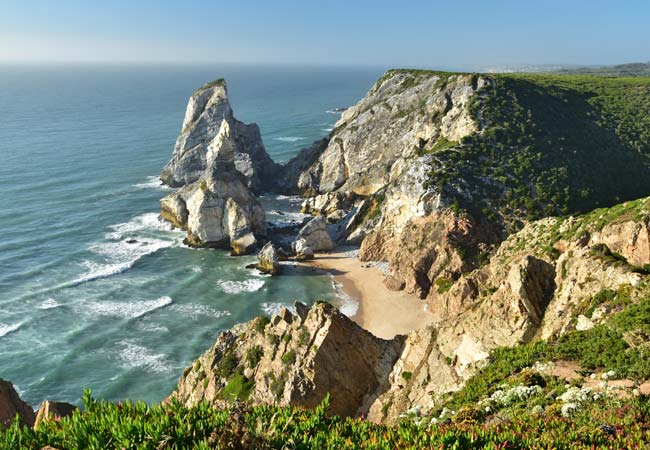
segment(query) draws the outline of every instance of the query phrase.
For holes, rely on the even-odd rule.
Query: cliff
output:
[[[185,372],[173,397],[190,406],[205,400],[223,406],[222,401],[237,399],[258,403],[313,407],[325,398],[326,393],[332,393],[332,412],[343,415],[363,414],[378,422],[396,422],[411,410],[424,417],[438,410],[448,398],[489,366],[495,350],[540,342],[557,345],[564,337],[603,326],[618,313],[650,299],[647,268],[650,264],[650,199],[646,198],[576,217],[548,218],[530,223],[501,243],[490,259],[457,279],[439,278],[435,280],[426,300],[436,319],[431,326],[388,341],[375,338],[329,306],[321,303],[309,310],[298,304],[296,316],[286,311],[270,320],[261,318],[223,333],[213,347]],[[648,344],[638,324],[625,331]],[[548,361],[549,357],[541,353],[531,363]],[[636,364],[643,355],[635,354],[626,361]],[[650,377],[650,373],[641,372],[640,380]],[[595,365],[592,369],[608,369],[612,367]]]
[[[342,242],[361,243],[362,260],[384,260],[392,263],[387,285],[426,297],[434,281],[441,276],[455,278],[476,268],[506,237],[529,221],[552,215],[584,212],[650,194],[650,81],[644,77],[635,79],[545,75],[505,75],[459,74],[410,70],[388,71],[359,103],[345,111],[328,140],[302,152],[287,167],[307,167],[295,179],[295,189],[308,197],[304,210],[343,223]]]

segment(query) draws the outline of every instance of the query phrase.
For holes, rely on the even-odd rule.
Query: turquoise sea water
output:
[[[158,220],[158,200],[168,193],[154,178],[169,158],[182,121],[187,100],[194,89],[213,78],[226,77],[236,118],[259,123],[268,152],[277,161],[286,161],[301,148],[327,134],[339,116],[331,110],[357,102],[381,73],[381,69],[206,66],[181,67],[53,66],[0,66],[0,377],[14,382],[25,400],[35,405],[46,398],[77,403],[84,387],[90,387],[97,396],[112,400],[127,398],[156,402],[170,394],[185,366],[211,346],[220,330],[299,300],[309,303],[320,297],[348,306],[329,278],[312,271],[292,268],[282,277],[264,277],[244,268],[254,257],[233,258],[223,251],[190,249],[182,245],[183,234]],[[262,199],[269,209],[297,212],[297,200],[266,194]],[[298,215],[269,215],[270,220],[290,219]]]

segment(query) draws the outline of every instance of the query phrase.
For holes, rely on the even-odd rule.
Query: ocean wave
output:
[[[332,131],[333,129],[333,127],[330,127],[326,128],[321,128],[321,131],[328,132],[328,133]]]
[[[276,196],[276,200],[288,200],[290,204],[291,203],[296,204],[296,203],[300,204],[304,201],[303,197],[297,195],[293,195],[289,196],[280,194]]]
[[[165,326],[158,323],[153,322],[149,321],[142,321],[138,323],[139,329],[145,332],[152,333],[164,333],[169,332],[169,329]]]
[[[264,286],[265,282],[264,280],[256,279],[249,279],[242,281],[219,281],[218,284],[225,293],[230,294],[236,294],[244,292],[254,292],[260,290]]]
[[[0,338],[5,336],[11,333],[15,332],[21,328],[22,324],[23,323],[11,324],[6,324],[0,323]]]
[[[219,310],[209,306],[200,304],[175,304],[170,308],[174,311],[187,318],[193,319],[195,320],[201,317],[208,317],[219,318],[232,315],[229,311]]]
[[[326,113],[331,114],[335,114],[340,115],[348,108],[333,108],[335,109],[330,109],[325,111]]]
[[[47,299],[40,303],[37,307],[39,309],[44,310],[53,309],[61,306],[62,305],[55,300],[55,299],[51,298],[47,298]]]
[[[154,300],[149,300],[128,302],[106,301],[99,301],[87,302],[82,305],[95,315],[120,317],[125,318],[138,318],[157,310],[172,305],[173,301],[169,296],[164,296]]]
[[[285,308],[288,309],[291,313],[295,314],[295,306],[279,302],[265,302],[260,305],[261,310],[267,315],[271,316],[279,314],[281,310]]]
[[[175,369],[165,354],[157,354],[147,347],[137,344],[131,340],[124,340],[117,343],[120,349],[118,355],[122,363],[122,367],[127,368],[140,368],[159,373],[169,372]]]
[[[150,189],[169,190],[174,189],[164,184],[163,183],[158,176],[149,176],[146,178],[147,182],[139,183],[132,186],[138,189]]]
[[[132,218],[130,221],[109,226],[114,231],[106,235],[106,239],[118,240],[122,239],[126,236],[132,234],[146,231],[150,232],[163,231],[174,231],[174,228],[167,222],[161,219],[158,213],[145,213]]]
[[[113,231],[106,234],[107,241],[91,244],[88,249],[104,259],[103,261],[86,260],[81,263],[88,271],[73,281],[73,285],[108,277],[127,271],[141,258],[156,252],[162,249],[181,245],[183,233],[173,229],[170,225],[160,219],[156,213],[147,213],[135,217],[128,222],[109,226]]]
[[[353,298],[346,293],[345,293],[341,284],[333,280],[332,279],[332,284],[336,294],[337,299],[334,303],[337,307],[341,313],[349,317],[356,315],[358,311],[359,305],[358,301]]]
[[[295,142],[306,139],[304,137],[289,136],[285,137],[277,137],[272,139],[275,140],[283,142]]]

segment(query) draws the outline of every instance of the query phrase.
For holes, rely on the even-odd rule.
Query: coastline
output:
[[[425,327],[433,322],[433,317],[425,308],[424,302],[418,298],[401,291],[391,291],[383,283],[384,274],[379,268],[370,266],[345,251],[337,250],[327,253],[319,253],[315,255],[315,259],[302,263],[327,272],[333,277],[334,281],[340,284],[345,294],[358,302],[357,312],[350,318],[363,328],[377,336],[386,339],[390,339],[399,334],[406,334],[413,330]]]

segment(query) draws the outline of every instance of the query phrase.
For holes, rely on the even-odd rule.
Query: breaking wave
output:
[[[260,290],[264,286],[265,282],[264,280],[256,279],[249,279],[244,281],[219,281],[218,284],[223,291],[228,294],[236,294],[244,292],[254,292]]]
[[[120,317],[125,318],[139,318],[159,309],[164,308],[172,304],[173,300],[169,296],[164,296],[154,300],[149,300],[128,302],[106,301],[96,301],[83,303],[84,308],[85,307],[95,315]]]

